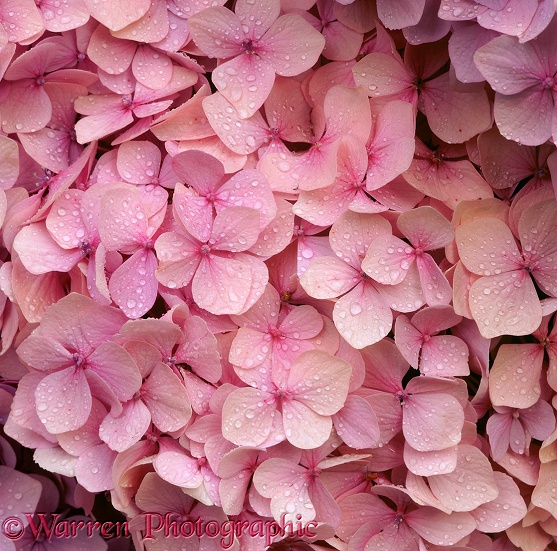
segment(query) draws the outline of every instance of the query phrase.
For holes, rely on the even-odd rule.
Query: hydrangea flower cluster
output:
[[[0,550],[58,549],[164,551],[270,550],[557,551],[557,23],[554,0],[0,0]],[[91,522],[106,515],[128,521],[131,537],[35,532],[40,522]],[[154,532],[147,515],[184,521],[248,526],[225,541],[207,532],[188,534]],[[305,529],[264,532],[273,521]],[[22,517],[21,533],[14,531],[12,519]]]

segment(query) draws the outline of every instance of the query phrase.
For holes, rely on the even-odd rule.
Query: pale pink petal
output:
[[[306,292],[311,296],[320,299],[334,298],[344,294],[355,286],[358,282],[360,278],[358,271],[336,257],[324,256],[313,261],[300,278],[300,282]]]
[[[35,3],[31,0],[5,0],[2,5],[2,21],[4,29],[10,42],[22,42],[28,39],[36,36],[44,30],[44,23],[40,13]]]
[[[519,45],[515,39],[509,36],[501,36],[493,40],[478,50],[474,56],[474,60],[479,70],[488,81],[495,91],[505,94],[517,94],[539,84],[545,74],[545,61],[540,58],[539,52],[532,43]]]
[[[246,155],[255,151],[270,140],[270,130],[259,111],[249,118],[241,118],[236,110],[232,105],[222,94],[217,92],[203,100],[203,108],[210,125],[226,146],[236,153]]]
[[[112,342],[102,342],[87,359],[87,368],[86,373],[88,374],[92,371],[102,379],[110,388],[120,401],[125,401],[130,400],[139,389],[141,385],[141,376],[137,367],[131,356],[128,354],[124,348]]]
[[[3,489],[3,505],[8,510],[2,514],[3,519],[7,519],[6,514],[18,519],[20,524],[12,524],[16,528],[24,527],[29,524],[29,520],[38,504],[43,488],[41,482],[28,475],[4,465],[0,465],[0,484]],[[6,537],[3,530],[0,542],[8,550],[13,549],[7,546],[12,542]],[[4,520],[5,528],[11,526]],[[25,516],[29,513],[29,517]]]
[[[490,103],[484,88],[468,92],[456,91],[451,83],[449,73],[444,74],[427,82],[422,88],[419,105],[426,116],[432,131],[442,140],[448,143],[461,143],[488,129],[492,124]]]
[[[194,276],[192,284],[192,290],[196,303],[202,308],[214,314],[241,314],[251,307],[256,302],[263,292],[268,282],[268,270],[261,260],[244,253],[230,254],[223,253],[218,255],[214,254],[204,258]]]
[[[251,118],[263,104],[272,89],[274,81],[274,71],[269,62],[255,55],[243,54],[219,65],[213,73],[213,82],[222,95],[232,104],[237,111],[240,118]],[[245,81],[253,83],[246,87]]]
[[[336,327],[343,338],[354,348],[360,349],[378,342],[390,332],[392,325],[392,313],[388,304],[378,292],[372,283],[364,281],[342,297],[336,302],[333,312],[333,319]]]
[[[270,257],[278,254],[286,248],[291,241],[294,228],[294,215],[292,205],[284,199],[276,198],[275,200],[277,211],[275,218],[260,232],[257,242],[250,248],[250,252],[263,257]]]
[[[22,361],[36,369],[43,371],[57,370],[61,367],[67,367],[73,365],[73,356],[61,343],[51,338],[43,336],[39,334],[33,333],[26,339],[21,344],[17,349],[17,353]]]
[[[122,108],[119,104],[106,112],[102,113],[94,114],[81,118],[76,124],[75,128],[77,142],[83,144],[88,143],[105,137],[110,134],[127,126],[135,120],[130,110]]]
[[[175,431],[185,426],[191,416],[191,408],[185,388],[178,378],[167,365],[158,362],[141,389],[142,399],[149,410],[154,424],[163,432]]]
[[[11,82],[8,86],[8,94],[2,101],[2,130],[7,133],[22,132],[34,132],[43,128],[47,125],[51,118],[52,112],[52,104],[44,86],[37,86],[33,80],[26,79]]]
[[[154,275],[157,268],[157,260],[153,252],[147,249],[139,249],[111,274],[108,286],[112,299],[129,318],[136,319],[145,314],[153,305],[156,298],[158,285]]]
[[[408,444],[419,451],[429,451],[446,449],[459,443],[461,439],[461,432],[464,420],[464,415],[461,405],[453,396],[446,394],[416,394],[405,397],[403,408],[403,431]]]
[[[320,350],[312,350],[302,353],[294,362],[289,373],[287,383],[288,390],[292,393],[294,399],[303,403],[321,415],[331,415],[337,412],[343,405],[348,392],[348,388],[352,367],[345,361],[334,357]]]
[[[370,404],[361,397],[356,395],[348,395],[343,407],[333,416],[333,420],[336,432],[343,440],[349,446],[356,449],[373,448],[377,446],[380,441],[380,429],[378,423],[377,416]]]
[[[418,369],[421,348],[424,341],[423,336],[409,319],[404,315],[400,315],[396,317],[395,326],[395,341],[398,349],[404,358],[410,365],[416,369]]]
[[[469,302],[472,315],[477,322],[481,333],[486,338],[492,338],[502,334],[519,335],[531,334],[539,325],[542,317],[541,306],[533,283],[528,273],[524,270],[519,270],[488,277],[482,277],[471,285]]]
[[[311,68],[317,61],[325,45],[325,38],[299,15],[290,13],[279,17],[271,26],[259,42],[259,46],[262,50],[262,56],[272,67],[277,74],[283,76],[295,76]]]
[[[46,376],[38,385],[35,394],[37,415],[50,434],[55,434],[77,429],[87,421],[91,410],[92,401],[90,389],[83,370],[71,367]]]
[[[487,276],[520,269],[521,256],[513,236],[508,226],[500,220],[492,218],[483,218],[459,226],[456,230],[456,241],[461,260],[467,269],[480,276]]]
[[[137,81],[152,89],[162,89],[171,81],[173,73],[173,65],[171,59],[163,53],[147,45],[143,45],[138,48],[136,53],[132,62],[132,71]]]
[[[494,461],[498,461],[502,459],[509,449],[510,443],[510,432],[513,419],[511,415],[504,413],[496,413],[491,415],[486,424],[486,432],[489,437],[489,441],[491,449],[491,455]]]
[[[507,344],[500,347],[490,372],[490,398],[494,406],[507,406],[517,408],[528,408],[537,402],[541,394],[540,381],[543,355],[538,346],[534,344],[523,344],[517,345]]]
[[[280,330],[288,337],[296,339],[311,339],[320,333],[323,328],[323,319],[319,313],[312,306],[302,305],[290,311],[279,326]]]
[[[458,448],[458,461],[457,468],[449,474],[430,476],[427,480],[432,491],[445,507],[455,512],[471,511],[483,504],[495,499],[499,492],[491,466],[488,460],[479,449],[469,444],[460,444]]]
[[[404,448],[404,461],[410,472],[419,476],[426,476],[451,473],[456,468],[457,462],[457,446],[450,447],[442,450],[428,451],[417,451],[406,442]]]
[[[209,245],[214,249],[235,253],[245,251],[255,244],[259,235],[260,223],[260,213],[254,208],[234,206],[221,210],[214,219]]]
[[[428,253],[417,256],[416,265],[418,269],[422,289],[425,301],[428,305],[433,306],[445,305],[451,302],[453,295],[453,291],[446,277],[433,259]]]
[[[11,188],[17,180],[19,175],[19,156],[17,144],[15,141],[5,136],[0,136],[0,158],[2,158],[2,163],[0,166],[0,190],[6,190]]]
[[[189,283],[193,277],[201,261],[201,256],[199,253],[200,244],[191,237],[174,232],[169,232],[161,235],[155,243],[155,248],[159,262],[159,266],[156,271],[156,279],[171,289],[183,287]]]
[[[532,267],[532,275],[543,291],[553,297],[557,296],[557,286],[555,282],[557,277],[554,264],[557,257],[557,244],[556,240],[557,230],[557,204],[554,200],[535,204],[524,211],[518,223],[518,229],[524,255],[526,260],[530,259],[536,265]]]
[[[94,18],[111,30],[116,31],[121,29],[132,23],[143,16],[148,10],[151,4],[151,0],[138,0],[134,5],[134,9],[130,10],[129,2],[125,0],[121,0],[97,2],[94,0],[84,0],[87,7]]]
[[[449,515],[441,511],[428,507],[423,507],[405,514],[405,519],[409,526],[419,534],[422,538],[431,543],[444,546],[452,546],[456,544],[466,536],[470,535],[474,531],[476,527],[474,518],[470,514],[454,512]]]
[[[274,419],[277,414],[275,401],[270,399],[271,394],[252,388],[241,388],[236,390],[227,398],[223,407],[222,418],[222,428],[223,436],[235,444],[242,446],[258,446],[267,440],[270,435]]]
[[[80,455],[75,466],[75,476],[80,485],[90,492],[95,493],[113,489],[114,485],[112,477],[112,466],[117,455],[117,453],[110,449],[104,444],[99,444],[88,449],[84,454]]]
[[[151,43],[157,42],[164,39],[169,30],[169,24],[168,13],[166,3],[156,2],[151,2],[149,9],[142,17],[131,23],[124,28],[117,30],[111,29],[116,37],[129,39],[140,42]]]
[[[408,71],[400,59],[383,53],[373,53],[366,56],[353,67],[354,79],[357,86],[362,86],[370,97],[389,96],[393,96],[393,99],[399,99],[406,100],[412,85],[413,76],[408,73]],[[413,91],[414,103],[417,103],[417,92]]]
[[[121,39],[114,37],[107,27],[99,24],[91,36],[87,51],[87,56],[104,71],[110,75],[116,75],[123,74],[130,66],[137,49],[137,43],[130,40]]]
[[[79,190],[69,189],[55,201],[46,219],[46,226],[50,234],[58,244],[63,249],[79,248],[81,243],[88,241],[87,228],[83,220],[81,213],[81,203],[83,192]]]
[[[407,237],[414,247],[421,247],[425,250],[435,250],[446,246],[451,243],[454,238],[454,232],[450,223],[441,213],[429,206],[424,206],[402,213],[397,220],[397,226],[402,233]]]
[[[557,465],[554,460],[548,463],[542,463],[540,467],[539,479],[532,495],[532,504],[548,511],[553,515],[557,512],[556,504],[553,503],[552,497],[556,491],[556,485],[555,468]]]
[[[467,345],[458,337],[451,335],[432,336],[429,341],[424,342],[421,353],[420,371],[423,375],[456,377],[457,376],[466,376],[470,374],[470,369],[468,363],[468,359],[469,353]]]
[[[283,413],[282,417],[285,436],[290,443],[300,449],[314,449],[324,444],[330,436],[333,424],[330,416],[321,415],[314,410],[316,409],[296,400],[283,402],[282,407]],[[311,431],[306,430],[311,425]]]
[[[498,496],[493,500],[488,503],[481,505],[476,509],[470,513],[476,522],[478,530],[488,533],[501,532],[505,530],[523,518],[526,513],[526,505],[514,480],[506,474],[499,472],[494,472],[495,481],[499,492]]]
[[[242,40],[245,35],[242,29],[238,16],[229,10],[223,7],[218,6],[206,9],[194,15],[188,19],[188,26],[191,34],[195,42],[208,56],[226,59],[242,53],[241,44]]]
[[[123,452],[139,441],[148,430],[151,420],[151,415],[149,410],[141,400],[137,399],[133,399],[123,404],[123,410],[121,414],[115,417],[110,414],[105,417],[99,428],[99,435],[102,441],[106,443],[111,449],[117,452]]]
[[[542,441],[548,438],[553,432],[555,428],[555,416],[552,409],[547,402],[540,400],[533,406],[520,413],[520,419],[525,428],[530,434],[532,437]]]
[[[366,255],[362,263],[362,270],[369,276],[380,283],[387,285],[395,285],[402,282],[406,275],[415,258],[415,253],[412,247],[394,235],[388,236],[381,236],[371,242]]]
[[[198,488],[203,482],[203,478],[200,471],[197,459],[190,456],[182,446],[176,441],[169,441],[167,439],[153,462],[156,472],[162,479],[171,484],[185,488]]]

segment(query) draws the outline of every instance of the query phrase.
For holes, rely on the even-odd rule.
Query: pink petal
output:
[[[445,217],[432,207],[424,206],[402,213],[397,220],[397,226],[402,233],[407,237],[414,247],[421,247],[427,251],[441,248],[446,246],[451,243],[454,238],[454,232],[450,223]]]
[[[142,141],[133,141],[124,143],[118,148],[117,163],[117,168],[120,175],[127,181],[134,184],[148,184],[152,183],[154,178],[158,176],[161,164],[161,153],[159,148],[150,142]]]
[[[427,451],[418,451],[413,448],[406,442],[404,449],[404,461],[410,472],[419,476],[426,476],[451,473],[456,468],[457,462],[457,446],[450,447],[443,450]]]
[[[169,30],[169,23],[167,7],[165,3],[151,2],[149,9],[142,17],[131,23],[124,28],[117,30],[111,29],[116,37],[129,39],[147,43],[154,43],[164,39]]]
[[[203,259],[193,279],[192,290],[196,303],[202,308],[214,314],[241,314],[251,307],[256,302],[263,292],[268,282],[268,270],[261,260],[244,253],[225,256],[224,252],[222,255],[211,255]],[[234,279],[230,275],[234,273]]]
[[[86,422],[90,414],[92,401],[91,394],[83,369],[78,369],[70,367],[46,376],[38,385],[35,394],[37,414],[45,427],[51,434],[55,434],[77,429]]]
[[[242,50],[240,45],[244,34],[238,16],[229,10],[223,7],[218,6],[206,9],[194,15],[188,19],[188,26],[191,34],[197,45],[209,56],[225,59],[241,54]]]
[[[424,86],[420,98],[420,108],[424,113],[433,132],[442,140],[448,143],[461,143],[488,129],[492,123],[491,116],[491,105],[483,87],[469,92],[456,91],[450,82],[449,73],[445,73],[440,76],[427,82]]]
[[[256,242],[259,235],[260,221],[260,216],[257,210],[253,208],[236,206],[225,208],[218,213],[214,220],[209,243],[212,248],[223,251],[228,251],[234,253],[245,251],[251,247]]]
[[[357,271],[345,262],[337,258],[326,256],[314,260],[303,274],[300,280],[302,286],[310,296],[320,299],[334,298],[344,294],[351,289],[358,283],[359,275]]]
[[[553,201],[547,201],[532,206],[525,210],[518,223],[518,229],[525,258],[531,258],[535,265],[532,275],[543,291],[552,296],[557,296],[557,286],[555,282],[556,276],[554,264],[557,254],[557,244],[555,240],[557,228],[557,203]]]
[[[336,302],[333,312],[333,319],[336,327],[343,338],[354,348],[360,349],[378,342],[390,332],[392,325],[392,312],[385,300],[377,291],[373,284],[364,281],[342,297]]]
[[[175,431],[185,426],[191,417],[191,408],[185,388],[178,378],[169,367],[158,361],[141,390],[143,401],[151,413],[152,420],[156,427],[163,432]]]
[[[492,338],[502,334],[519,335],[530,334],[541,323],[542,312],[534,285],[528,273],[524,270],[520,270],[482,278],[473,283],[470,289],[470,306],[472,314],[477,322],[481,333],[486,338]]]
[[[426,253],[417,257],[416,261],[416,265],[419,271],[420,281],[425,300],[429,306],[434,306],[445,305],[451,302],[453,295],[453,291],[446,277],[430,255]]]
[[[39,86],[29,79],[23,79],[9,84],[8,93],[2,102],[2,128],[5,133],[24,132],[34,132],[43,128],[47,125],[51,118],[52,112],[52,104],[44,86]]]
[[[151,416],[149,410],[141,400],[137,399],[133,399],[123,404],[123,411],[116,418],[109,414],[104,419],[99,428],[99,435],[102,441],[106,443],[111,449],[117,452],[123,452],[139,441],[148,430],[151,420]]]
[[[543,354],[537,344],[527,344],[513,345],[507,344],[500,347],[490,372],[490,398],[494,406],[507,406],[515,408],[528,408],[532,406],[538,401],[541,392],[540,381]]]
[[[131,64],[138,47],[137,43],[130,40],[121,39],[114,37],[107,27],[99,24],[91,36],[87,51],[88,58],[110,75],[114,75],[123,74]]]
[[[534,146],[543,144],[552,134],[552,119],[545,114],[554,112],[554,101],[552,95],[544,88],[538,84],[535,88],[525,90],[513,96],[507,96],[497,93],[495,101],[494,114],[497,125],[501,133],[505,138],[514,140],[524,145]]]
[[[174,232],[169,232],[161,235],[155,243],[155,248],[159,262],[159,266],[156,271],[156,278],[163,284],[170,288],[178,288],[183,287],[189,283],[193,277],[201,261],[201,255],[198,254],[200,244],[194,238]]]
[[[409,512],[405,517],[407,524],[427,541],[434,544],[445,546],[452,546],[456,544],[463,538],[471,534],[476,528],[474,519],[470,514],[453,512],[449,515],[433,508],[429,508],[422,507],[422,508]]]
[[[10,42],[22,42],[43,32],[44,28],[44,23],[40,13],[35,3],[30,0],[5,0],[2,5],[2,14],[3,26]]]
[[[43,487],[40,481],[35,479],[31,476],[17,471],[5,465],[0,465],[0,484],[3,489],[3,506],[5,506],[9,514],[17,518],[21,517],[20,525],[13,525],[19,527],[24,527],[28,525],[30,521],[26,518],[25,514],[33,513],[38,504]],[[3,533],[0,541],[3,546],[7,546],[9,541]],[[6,547],[6,549],[11,549],[11,547]]]
[[[424,341],[423,336],[410,321],[405,315],[400,315],[396,317],[395,326],[395,341],[399,351],[406,360],[414,369],[418,369],[419,365],[419,360],[421,348]]]
[[[5,136],[0,136],[0,156],[2,159],[2,163],[0,166],[0,189],[5,190],[10,189],[18,179],[19,173],[19,156],[17,144],[15,141]]]
[[[521,256],[513,236],[508,226],[501,221],[493,218],[484,218],[461,225],[456,230],[456,242],[458,247],[460,258],[467,269],[478,275],[487,276],[519,269]]]
[[[501,532],[505,530],[523,518],[526,513],[526,506],[517,485],[512,478],[505,474],[500,472],[494,472],[495,481],[499,492],[498,496],[493,500],[488,503],[481,505],[476,509],[470,513],[476,522],[478,530],[488,533]]]
[[[157,268],[157,260],[153,252],[147,249],[139,249],[119,267],[112,274],[109,281],[109,290],[113,300],[129,318],[136,319],[145,314],[153,305],[157,296],[158,283],[154,276]]]
[[[223,419],[222,431],[225,438],[240,446],[259,446],[270,436],[274,418],[277,414],[275,401],[270,399],[271,394],[252,388],[240,388],[231,393],[225,402],[222,413]]]
[[[274,70],[268,61],[257,56],[243,53],[242,54],[218,66],[213,73],[213,82],[222,95],[233,105],[241,118],[245,119],[253,116],[267,98],[273,86],[274,80]],[[245,81],[253,83],[249,87],[245,86]]]
[[[54,202],[46,220],[46,226],[50,234],[58,244],[58,245],[64,249],[78,248],[82,242],[88,241],[87,237],[88,229],[84,222],[80,211],[82,198],[84,192],[72,189],[67,191]]]
[[[90,492],[94,493],[101,492],[113,489],[114,485],[112,477],[112,465],[118,454],[111,450],[104,444],[100,444],[90,448],[87,452],[79,457],[75,467],[75,475],[80,485]]]
[[[156,457],[153,464],[157,473],[162,479],[171,484],[185,488],[198,488],[203,482],[203,478],[200,471],[197,459],[190,456],[186,451],[178,442],[172,441],[168,443],[168,439]]]
[[[403,414],[403,431],[408,444],[419,451],[427,451],[442,450],[458,444],[461,439],[461,432],[464,420],[464,413],[459,403],[453,396],[446,394],[415,394],[404,399]]]
[[[107,2],[98,3],[93,0],[84,0],[87,7],[93,17],[111,30],[116,31],[121,29],[132,23],[143,16],[148,10],[151,4],[150,0],[138,0],[134,3],[133,10],[130,10],[129,2],[122,0],[111,1],[109,5]]]
[[[389,2],[385,0],[378,0],[377,8],[379,17],[382,23],[389,29],[398,29],[415,25],[420,21],[425,4],[425,0],[420,0],[416,3],[409,0],[395,0]]]
[[[317,61],[325,45],[325,38],[300,16],[296,14],[289,13],[278,18],[271,26],[259,42],[264,53],[263,57],[272,67],[277,74],[285,77],[295,76],[311,68]]]
[[[249,118],[241,118],[236,110],[232,105],[221,93],[217,92],[203,100],[203,108],[210,125],[226,146],[236,153],[246,155],[255,151],[270,140],[270,130],[259,111]]]
[[[366,255],[362,263],[362,270],[376,281],[386,285],[395,285],[402,282],[414,260],[415,253],[412,247],[394,235],[388,236],[381,236],[371,242]]]
[[[391,181],[409,168],[413,158],[415,147],[414,140],[410,137],[414,135],[415,123],[414,111],[411,105],[406,102],[396,100],[386,104],[377,117],[371,140],[367,147],[369,162],[367,172],[366,189],[370,191],[380,188]]]
[[[380,431],[376,415],[373,409],[362,397],[354,395],[348,395],[343,407],[333,416],[333,420],[336,432],[343,440],[346,444],[355,449],[374,448],[380,441]]]
[[[470,369],[468,363],[468,358],[469,354],[467,345],[459,338],[452,335],[433,336],[429,341],[423,344],[421,355],[420,371],[423,375],[456,377],[457,376],[466,376],[470,374]]]
[[[282,403],[283,414],[282,417],[284,430],[287,440],[293,445],[300,449],[314,449],[324,444],[330,436],[333,424],[330,416],[325,416],[318,413],[311,407],[300,401],[294,400]],[[308,426],[312,427],[311,431],[306,430]]]
[[[138,48],[132,63],[132,68],[133,74],[137,80],[147,87],[158,90],[164,88],[171,81],[173,73],[173,65],[171,59],[160,51],[154,49],[147,45],[143,45]]]
[[[428,482],[432,491],[442,504],[451,510],[456,512],[471,511],[482,505],[491,501],[497,497],[498,490],[494,475],[488,460],[479,449],[468,444],[461,444],[458,448],[458,464],[456,469],[449,474],[430,476]]]
[[[287,386],[294,399],[303,403],[321,415],[331,415],[337,412],[343,405],[347,395],[349,382],[352,368],[347,362],[318,350],[311,350],[303,353],[295,360],[288,375]]]
[[[126,352],[124,348],[112,342],[102,342],[87,359],[87,367],[102,379],[111,389],[120,401],[125,401],[130,400],[139,389],[141,385],[141,376],[137,367],[131,356]]]

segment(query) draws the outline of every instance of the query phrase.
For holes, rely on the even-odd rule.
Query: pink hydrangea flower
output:
[[[212,75],[215,86],[237,110],[241,118],[251,117],[263,104],[271,91],[276,74],[283,76],[295,76],[310,68],[317,60],[325,44],[323,36],[296,14],[287,14],[279,17],[281,3],[277,0],[259,1],[251,3],[246,0],[236,2],[234,13],[223,7],[209,8],[191,17],[188,21],[191,34],[197,45],[209,56],[229,60],[220,64]]]

